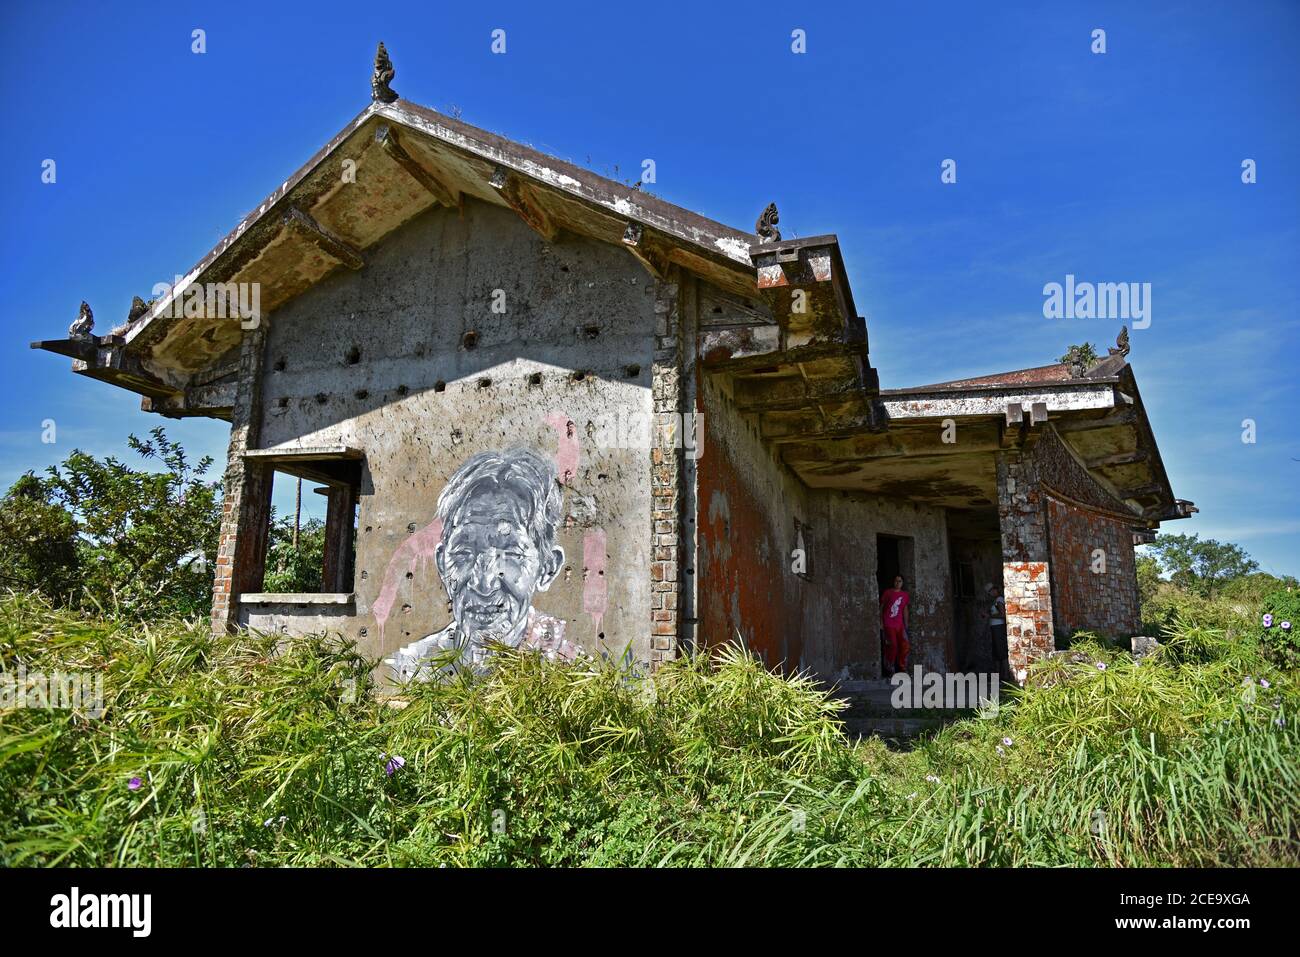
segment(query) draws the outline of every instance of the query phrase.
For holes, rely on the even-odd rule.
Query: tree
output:
[[[1086,342],[1079,344],[1071,345],[1063,356],[1059,357],[1058,362],[1065,363],[1071,366],[1076,375],[1081,375],[1098,362],[1100,358],[1093,344]]]
[[[1160,535],[1149,547],[1173,583],[1179,587],[1207,598],[1215,597],[1228,582],[1256,571],[1259,565],[1239,546],[1210,539],[1201,540],[1197,534],[1187,535]]]
[[[288,517],[276,520],[273,514],[271,523],[265,570],[264,590],[271,592],[319,592],[322,587],[324,559],[325,523],[317,518],[310,519],[301,525],[295,547],[293,521]]]
[[[1155,557],[1150,555],[1137,555],[1136,560],[1136,576],[1140,603],[1144,606],[1155,596],[1161,583],[1159,563]]]
[[[19,478],[0,501],[0,587],[39,591],[57,603],[67,603],[80,589],[80,564],[76,521],[66,508],[48,500],[46,484],[31,472]]]
[[[60,466],[51,466],[44,477],[24,476],[0,504],[0,571],[23,587],[34,587],[68,603],[94,605],[134,617],[164,614],[200,615],[210,607],[212,578],[220,526],[220,484],[203,479],[212,461],[209,456],[192,465],[180,444],[168,440],[162,428],[154,428],[146,441],[130,435],[127,446],[143,458],[164,465],[162,473],[137,470],[111,456],[101,460],[75,449]]]

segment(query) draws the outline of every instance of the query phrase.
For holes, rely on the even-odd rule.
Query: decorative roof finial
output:
[[[133,298],[131,307],[128,314],[128,323],[133,322],[147,310],[151,304],[146,302],[138,295]]]
[[[768,205],[756,222],[756,232],[763,242],[780,242],[782,233],[775,227],[780,219],[775,202]]]
[[[93,313],[89,304],[82,300],[78,316],[69,327],[69,337],[75,339],[91,339],[94,322]]]
[[[1114,355],[1127,356],[1130,350],[1129,334],[1126,326],[1123,326],[1116,342],[1116,347],[1112,347],[1108,349],[1108,354],[1114,356]]]
[[[372,101],[391,103],[398,99],[398,94],[389,86],[396,73],[384,45],[381,40],[378,45],[375,57],[374,70],[371,83],[372,87]]]

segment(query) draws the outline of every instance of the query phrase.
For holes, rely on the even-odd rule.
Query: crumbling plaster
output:
[[[567,623],[568,635],[590,653],[622,652],[628,642],[639,661],[649,656],[650,475],[647,449],[598,448],[602,421],[617,411],[649,413],[654,293],[645,270],[621,249],[575,236],[547,245],[510,211],[469,199],[462,210],[426,211],[373,251],[366,270],[336,274],[270,315],[263,369],[262,448],[344,445],[364,451],[355,564],[355,609],[342,630],[371,655],[380,656],[448,624],[447,601],[433,561],[434,504],[447,479],[468,456],[481,450],[526,444],[562,461],[562,443],[577,443],[576,466],[566,480],[565,513],[558,539],[566,554],[562,573],[534,605]],[[249,626],[301,633],[317,624],[321,609],[249,606],[240,617]],[[584,544],[595,529],[605,533],[604,569],[584,567]],[[588,574],[606,578],[605,615],[593,614],[583,583]],[[493,312],[494,295],[506,311]]]
[[[913,538],[916,580],[906,583],[912,597],[912,662],[937,671],[952,666],[950,572],[945,510],[901,499],[805,486],[760,438],[754,416],[741,415],[734,407],[721,377],[705,376],[700,399],[707,439],[700,465],[700,605],[702,638],[712,645],[739,637],[771,666],[808,671],[826,681],[880,676],[879,593],[875,575],[877,533]],[[809,573],[803,577],[793,570],[792,550],[796,547],[796,520],[803,526]]]

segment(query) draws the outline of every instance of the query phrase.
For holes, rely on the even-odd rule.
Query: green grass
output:
[[[6,669],[103,675],[105,713],[29,708],[0,710],[0,864],[143,866],[445,865],[817,866],[1294,865],[1300,862],[1300,736],[1296,674],[1271,664],[1250,634],[1183,620],[1156,658],[1135,665],[1127,654],[1083,636],[1070,646],[1077,654],[1042,664],[991,720],[962,720],[905,752],[843,737],[835,703],[809,681],[782,679],[734,648],[670,664],[649,681],[607,664],[570,667],[508,654],[488,679],[414,687],[403,709],[369,694],[371,662],[324,636],[290,641],[248,633],[212,640],[204,626],[127,624],[79,617],[25,595],[0,598],[0,659]],[[384,773],[389,754],[406,759],[400,771]]]

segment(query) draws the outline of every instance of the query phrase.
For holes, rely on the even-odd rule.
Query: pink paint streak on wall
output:
[[[583,589],[584,611],[592,615],[595,633],[600,633],[603,616],[607,608],[608,587],[605,573],[606,569],[606,534],[603,528],[593,528],[584,533],[583,547],[584,582]]]
[[[424,572],[441,540],[443,523],[440,518],[411,534],[395,551],[386,569],[379,593],[372,605],[372,611],[380,632],[380,641],[383,642],[385,627],[397,597],[398,591],[406,573]]]
[[[568,485],[575,475],[579,458],[579,440],[574,422],[562,413],[552,413],[546,417],[545,422],[556,430],[559,441],[559,447],[555,456],[555,462],[558,478],[561,484]]]

